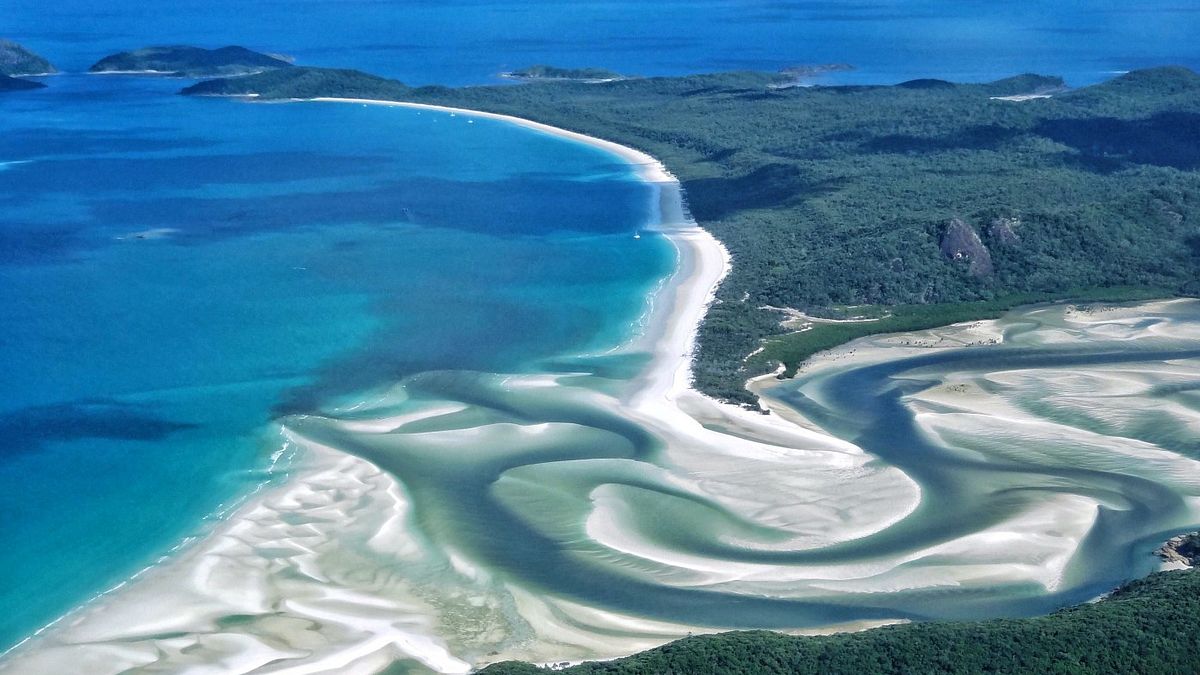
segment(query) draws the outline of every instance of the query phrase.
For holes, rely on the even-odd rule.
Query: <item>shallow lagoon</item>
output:
[[[0,456],[0,571],[0,602],[7,608],[0,641],[8,645],[85,598],[138,570],[264,479],[282,447],[268,424],[274,417],[417,372],[449,367],[522,372],[555,355],[610,348],[623,340],[645,309],[645,296],[672,265],[673,253],[657,236],[632,237],[651,216],[652,191],[606,153],[485,120],[335,104],[251,105],[173,97],[176,81],[66,76],[41,96],[4,98],[0,157],[11,163],[0,174],[0,193],[8,206],[0,217],[0,322],[6,327],[0,361],[0,424],[7,442]]]

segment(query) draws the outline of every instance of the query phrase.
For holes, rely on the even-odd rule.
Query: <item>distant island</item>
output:
[[[1101,84],[1069,91],[1060,77],[1026,74],[978,85],[927,79],[887,86],[825,86],[774,88],[781,74],[748,72],[638,79],[596,84],[566,81],[552,87],[409,87],[355,71],[306,69],[301,76],[280,72],[200,83],[183,93],[255,96],[264,99],[338,97],[411,101],[515,115],[635,147],[661,159],[681,180],[692,215],[728,247],[735,262],[701,328],[694,386],[715,398],[756,408],[757,396],[745,388],[745,380],[778,369],[793,374],[810,355],[865,335],[913,330],[996,316],[1017,305],[1054,300],[1127,300],[1200,294],[1200,135],[1200,75],[1180,66],[1133,71]]]
[[[563,68],[546,65],[535,65],[519,70],[501,73],[502,78],[530,81],[545,80],[572,81],[590,83],[601,83],[627,79],[621,74],[610,70],[599,68]]]
[[[44,84],[36,81],[24,79],[20,76],[46,75],[53,74],[58,72],[50,62],[19,44],[10,40],[0,39],[0,92],[21,91],[44,88]]]
[[[237,96],[270,99],[307,99],[327,97],[338,98],[358,98],[388,100],[397,100],[410,94],[411,89],[399,82],[353,70],[347,70],[295,66],[245,76],[207,80],[184,88],[180,93],[195,96]]]
[[[48,60],[34,53],[17,43],[4,39],[0,39],[0,75],[14,77],[56,74],[57,70]]]
[[[229,46],[216,49],[207,49],[190,46],[156,46],[107,56],[90,67],[88,72],[100,74],[108,73],[145,74],[197,78],[242,76],[293,67],[289,61],[279,56],[266,54],[237,46]]]

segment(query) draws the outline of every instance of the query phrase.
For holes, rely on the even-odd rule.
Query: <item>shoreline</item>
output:
[[[278,485],[261,485],[209,529],[187,537],[159,560],[47,624],[0,654],[0,673],[23,672],[21,661],[28,667],[58,669],[78,658],[74,646],[90,642],[106,655],[96,665],[125,651],[132,665],[149,657],[131,646],[126,650],[104,649],[104,642],[121,643],[151,632],[137,613],[137,595],[144,595],[147,604],[162,603],[163,593],[188,600],[174,604],[184,623],[213,621],[212,600],[203,591],[220,591],[202,578],[223,560],[221,553],[255,515],[263,512],[280,513],[277,503],[298,501],[314,482],[337,483],[330,474],[349,475],[352,485],[366,484],[365,474],[375,482],[374,497],[385,495],[392,510],[405,510],[397,481],[369,462],[330,448],[308,448],[302,461]],[[645,228],[662,234],[677,251],[676,268],[652,293],[643,332],[617,348],[647,348],[654,356],[638,381],[638,410],[648,414],[664,405],[673,407],[678,396],[689,390],[692,357],[701,321],[731,263],[727,248],[685,214],[678,181],[659,160],[634,148],[518,117],[436,105],[364,99],[316,98],[284,101],[346,103],[400,107],[496,120],[606,151],[630,165],[640,181],[656,186],[657,218]],[[408,634],[394,630],[379,630],[375,623],[347,614],[341,617],[347,626],[365,630],[373,638],[340,646],[333,655],[316,661],[326,666],[373,670],[401,657],[412,658],[439,672],[467,672],[474,666],[458,659],[419,631]],[[229,672],[247,672],[267,664],[252,653],[244,656]],[[411,646],[404,653],[392,654],[395,643]],[[134,74],[108,71],[88,74]],[[338,485],[336,493],[350,488]],[[234,606],[245,604],[229,598]]]
[[[504,593],[515,604],[437,606],[396,569],[429,563],[407,488],[387,467],[308,438],[309,424],[384,437],[406,425],[466,410],[453,399],[437,407],[353,421],[302,415],[278,420],[285,442],[303,448],[303,455],[281,484],[261,490],[178,555],[58,621],[11,656],[19,662],[0,661],[0,673],[59,672],[84,661],[99,675],[145,666],[182,670],[218,662],[229,672],[375,672],[399,660],[441,672],[465,672],[498,660],[515,659],[545,663],[619,657],[691,634],[737,629],[715,623],[691,626],[521,586],[521,578],[482,568],[455,549],[435,551],[447,557],[455,576],[439,576],[437,594],[472,593],[483,604]],[[773,528],[775,537],[757,539],[752,532],[729,542],[752,552],[807,551],[875,534],[910,516],[922,501],[922,489],[910,477],[850,443],[838,440],[772,399],[773,415],[762,415],[711,399],[689,387],[698,327],[731,263],[725,247],[686,215],[676,179],[653,157],[638,150],[521,118],[450,107],[357,99],[303,99],[415,108],[501,121],[609,151],[632,165],[639,179],[656,186],[658,223],[646,229],[662,233],[677,250],[676,268],[650,292],[641,328],[617,348],[652,356],[621,397],[571,386],[567,373],[503,376],[505,396],[547,386],[629,420],[662,442],[653,470],[669,472],[673,486],[723,505],[749,524]],[[878,592],[1014,580],[1056,587],[1081,536],[1092,526],[1090,501],[1064,499],[955,540],[862,564],[812,566],[730,561],[667,548],[632,527],[620,493],[603,486],[584,495],[592,504],[584,525],[587,539],[620,563],[647,562],[671,571],[665,578],[646,571],[642,579],[677,588],[702,587],[788,599],[840,592]],[[471,614],[504,614],[533,635],[491,637],[479,631]],[[1043,531],[1050,546],[977,560],[980,551],[1008,549],[1011,538]],[[379,556],[365,561],[347,560],[343,543],[363,536]],[[875,619],[821,626],[828,630],[862,630],[896,621]],[[508,432],[519,434],[554,433],[549,423]],[[1041,516],[1045,512],[1072,517],[1057,523]],[[822,367],[841,368],[848,364],[828,357]],[[1057,574],[1036,573],[1048,559]],[[983,404],[978,411],[994,415],[999,408]],[[895,338],[888,335],[872,338],[882,346]],[[1033,566],[1025,557],[1041,555],[1042,562]],[[926,559],[935,571],[920,573]],[[816,632],[779,627],[780,632]],[[946,566],[945,555],[960,561]]]
[[[638,169],[638,175],[647,183],[678,183],[676,177],[668,171],[661,162],[647,153],[625,145],[527,119],[509,115],[454,107],[422,103],[367,99],[328,97],[316,97],[301,99],[286,99],[277,102],[284,103],[321,102],[350,103],[433,111],[479,118],[497,120],[607,151],[623,159]],[[232,96],[237,98],[256,99],[248,96]],[[712,243],[723,248],[714,238]],[[691,221],[690,225],[700,229],[695,223]],[[270,104],[276,101],[262,101]]]

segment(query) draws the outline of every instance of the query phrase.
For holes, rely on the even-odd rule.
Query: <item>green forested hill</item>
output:
[[[682,180],[693,215],[729,247],[735,262],[703,329],[695,376],[700,389],[726,399],[752,401],[740,386],[747,376],[770,369],[775,358],[794,364],[814,351],[865,332],[924,327],[991,314],[1020,302],[1077,296],[1118,298],[1200,292],[1200,76],[1179,67],[1134,72],[1100,85],[1023,101],[997,98],[1062,90],[1058,79],[1026,75],[977,86],[922,80],[891,87],[772,87],[773,75],[749,73],[626,81],[599,85],[561,83],[522,87],[422,91],[420,99],[517,114],[630,144],[661,158]],[[778,328],[779,315],[760,306],[792,307],[818,314],[861,304],[897,307],[910,321],[821,328],[781,340],[747,365],[741,360]],[[979,244],[975,250],[947,251],[944,242],[955,218]]]
[[[169,46],[157,46],[113,54],[105,57],[90,67],[89,72],[95,73],[128,72],[145,72],[187,77],[229,77],[291,67],[291,63],[280,57],[261,53],[239,46],[230,46],[213,49],[182,45]]]
[[[15,77],[30,75],[37,75],[52,74],[57,72],[56,68],[46,59],[32,52],[21,45],[6,39],[0,39],[0,75]]]
[[[795,637],[764,631],[737,632],[689,638],[612,662],[588,663],[556,671],[570,675],[885,675],[981,674],[1076,675],[1093,674],[1192,675],[1200,670],[1200,572],[1164,572],[1131,583],[1102,602],[1084,605],[1038,618],[916,624],[887,627],[864,632],[815,637]],[[525,663],[507,662],[482,669],[484,675],[533,675],[551,672]]]
[[[1017,303],[1060,298],[1126,298],[1200,292],[1200,76],[1185,69],[1169,67],[1133,72],[1099,85],[1065,92],[1059,79],[1027,74],[984,85],[918,80],[888,87],[797,87],[770,73],[738,73],[624,80],[609,83],[543,82],[518,86],[412,89],[388,80],[350,88],[354,96],[405,99],[513,114],[632,145],[660,158],[682,181],[692,214],[730,248],[735,263],[702,329],[695,382],[704,392],[733,401],[754,402],[741,385],[747,376],[770,370],[778,359],[793,365],[816,350],[863,333],[916,328],[991,315]],[[880,305],[894,318],[780,337],[779,315],[767,305],[829,315],[848,305]],[[339,95],[343,74],[296,90],[260,87],[263,97]],[[768,349],[746,363],[743,358],[770,336]],[[255,87],[254,76],[237,82],[240,92]],[[1013,100],[1024,93],[1050,97]]]
[[[693,215],[730,248],[735,263],[702,327],[696,386],[722,398],[753,403],[741,381],[781,360],[793,365],[810,354],[868,332],[917,329],[997,314],[1010,306],[1054,298],[1113,299],[1200,293],[1200,76],[1179,67],[1131,72],[1104,84],[1067,92],[1058,79],[1028,74],[984,85],[918,80],[889,87],[798,87],[771,73],[733,73],[599,83],[551,82],[501,87],[408,89],[399,83],[348,71],[307,70],[302,74],[268,74],[202,84],[190,93],[257,94],[264,98],[333,96],[409,100],[513,114],[634,146],[660,158],[682,180]],[[626,659],[569,668],[573,674],[765,675],[803,673],[1109,673],[1190,674],[1200,672],[1200,575],[1193,571],[1158,574],[1132,583],[1107,600],[1038,618],[895,626],[862,633],[809,638],[757,631],[688,638]],[[780,335],[779,314],[765,305],[829,315],[864,314],[887,316],[874,323],[826,324],[800,334]],[[508,663],[484,669],[497,675],[543,672],[528,664]],[[755,359],[743,361],[766,337],[769,347]]]

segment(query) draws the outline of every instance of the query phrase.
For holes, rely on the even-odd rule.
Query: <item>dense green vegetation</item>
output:
[[[279,57],[260,53],[239,46],[229,46],[216,49],[207,49],[189,46],[156,46],[107,56],[90,67],[89,71],[94,73],[117,72],[150,72],[185,77],[211,77],[234,76],[290,67],[291,63]]]
[[[18,76],[50,74],[58,72],[53,65],[46,59],[30,51],[19,44],[5,39],[0,39],[0,75],[14,77]]]
[[[520,115],[632,145],[660,158],[682,181],[693,216],[730,248],[735,263],[702,330],[695,384],[708,394],[752,404],[742,385],[746,377],[772,369],[772,358],[800,359],[839,340],[857,336],[863,328],[829,328],[776,343],[750,361],[742,362],[767,336],[781,333],[778,315],[761,306],[791,307],[812,312],[839,305],[944,305],[955,309],[901,310],[896,315],[925,315],[879,323],[873,330],[931,327],[933,321],[983,318],[1024,298],[1069,298],[1082,290],[1129,287],[1195,294],[1200,284],[1200,76],[1176,67],[1131,73],[1105,84],[1040,99],[1013,101],[995,98],[1060,89],[1061,79],[1028,75],[972,86],[923,79],[891,87],[773,88],[777,75],[745,73],[627,81],[603,85],[549,84],[517,88],[478,88],[413,92],[420,99]],[[987,259],[948,256],[941,246],[955,218],[963,222]]]
[[[1019,306],[1055,300],[1065,296],[1077,301],[1099,301],[1116,302],[1153,299],[1171,295],[1173,289],[1136,288],[1100,288],[1069,291],[1063,294],[1049,293],[1018,293],[981,301],[916,305],[877,306],[866,309],[873,309],[880,318],[858,322],[834,323],[814,323],[805,330],[767,339],[763,346],[762,359],[784,364],[783,377],[792,377],[805,360],[815,354],[864,336],[925,330],[961,322],[997,318],[1009,310]],[[856,312],[863,312],[862,308],[856,308]]]
[[[1070,608],[1045,617],[967,622],[926,623],[886,627],[860,633],[813,637],[796,637],[763,631],[738,632],[688,638],[623,659],[602,663],[587,663],[557,671],[571,675],[791,675],[837,673],[872,675],[891,673],[949,674],[1014,673],[1185,675],[1200,672],[1200,584],[1200,572],[1184,571],[1159,573],[1127,585],[1102,602]],[[488,675],[531,675],[549,672],[528,664],[510,662],[493,665],[480,671]]]
[[[1182,68],[1167,67],[1129,73],[1106,83],[1063,93],[1060,78],[1024,75],[986,84],[955,84],[938,80],[917,80],[894,86],[794,87],[780,74],[740,73],[623,80],[609,83],[533,82],[525,86],[407,89],[394,81],[359,82],[346,74],[304,87],[258,88],[263,97],[344,96],[403,99],[512,114],[628,144],[658,157],[681,179],[692,215],[728,246],[735,262],[703,327],[695,367],[697,387],[713,396],[754,405],[742,381],[773,368],[772,358],[800,359],[820,346],[861,333],[835,328],[779,341],[747,361],[764,339],[785,334],[771,305],[818,313],[840,305],[895,305],[894,320],[876,328],[905,329],[933,321],[985,318],[1023,299],[1066,299],[1099,289],[1129,288],[1158,293],[1200,293],[1200,76]],[[1021,101],[1001,98],[1049,92],[1054,96]]]
[[[327,97],[396,100],[408,96],[412,90],[399,82],[370,75],[359,71],[303,67],[292,67],[247,76],[203,81],[182,90],[185,95],[259,96],[265,99],[305,99]]]
[[[622,75],[610,70],[599,68],[563,68],[545,65],[536,65],[518,70],[503,74],[507,77],[514,79],[539,80],[564,80],[599,81],[621,79]]]

